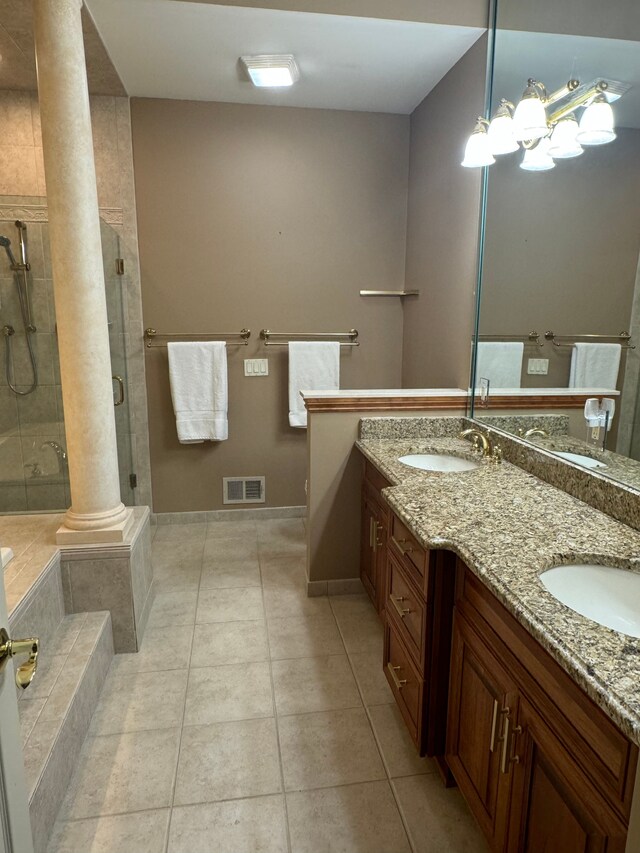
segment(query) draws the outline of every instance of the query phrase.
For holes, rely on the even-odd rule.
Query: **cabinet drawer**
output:
[[[384,664],[384,671],[412,738],[420,750],[422,745],[421,740],[422,714],[424,690],[424,681],[419,675],[396,629],[392,623],[388,623],[385,629]]]
[[[403,523],[393,514],[391,524],[390,548],[421,588],[425,589],[425,583],[428,552],[421,546]]]
[[[389,556],[387,570],[389,574],[387,587],[386,612],[390,614],[409,651],[413,653],[415,660],[422,675],[424,676],[424,650],[426,630],[425,617],[425,604],[414,591],[403,570],[393,557]]]

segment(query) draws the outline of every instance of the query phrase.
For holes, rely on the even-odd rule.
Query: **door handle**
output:
[[[403,556],[408,553],[410,553],[414,550],[412,547],[403,545],[409,540],[404,539],[398,540],[392,535],[391,539],[395,546],[400,551]]]
[[[397,671],[403,669],[399,666],[395,666],[390,662],[387,663],[387,668],[396,687],[400,691],[407,683],[407,679],[400,679],[397,674]]]
[[[26,689],[32,681],[37,669],[37,662],[39,650],[39,639],[35,637],[18,640],[11,640],[5,628],[0,628],[0,671],[3,669],[8,659],[17,655],[28,654],[28,660],[23,664],[19,666],[16,672],[16,684],[23,689]]]
[[[393,605],[401,619],[403,619],[412,611],[408,608],[403,608],[401,603],[405,601],[405,598],[401,596],[395,596],[390,593],[390,599]]]
[[[117,400],[115,400],[114,405],[116,407],[123,405],[125,398],[124,381],[122,377],[118,375],[113,375],[112,380],[118,383],[119,389],[119,395]]]

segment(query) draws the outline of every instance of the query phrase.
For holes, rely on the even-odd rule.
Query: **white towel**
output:
[[[621,345],[614,343],[596,343],[576,342],[573,347],[570,372],[569,388],[594,388],[608,390],[616,390],[621,356]]]
[[[302,341],[289,343],[289,422],[292,427],[307,428],[307,413],[303,399],[300,395],[300,390],[339,390],[340,346],[339,342],[315,342]]]
[[[491,392],[497,388],[520,388],[524,346],[523,342],[479,342],[477,352],[476,385],[479,386],[481,379],[489,379]]]
[[[226,344],[222,341],[201,342],[172,342],[168,344],[168,352],[171,392],[179,441],[183,443],[197,443],[209,440],[220,441],[228,438],[228,388]]]

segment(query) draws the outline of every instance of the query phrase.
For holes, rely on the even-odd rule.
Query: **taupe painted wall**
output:
[[[400,387],[401,379],[403,312],[398,300],[362,300],[359,289],[401,289],[404,282],[409,141],[409,116],[194,102],[132,99],[132,123],[145,325],[167,332],[234,331],[246,326],[254,332],[248,348],[229,347],[229,441],[187,446],[178,444],[170,396],[166,349],[148,349],[146,359],[154,506],[155,512],[204,510],[221,508],[223,476],[266,475],[268,507],[305,504],[306,432],[288,427],[286,348],[264,348],[257,339],[260,328],[285,331],[336,331],[359,327],[361,348],[342,350],[341,388]],[[252,379],[243,377],[243,357],[269,357],[269,378]]]
[[[500,158],[489,172],[486,236],[481,305],[480,334],[524,334],[534,329],[542,334],[549,328],[558,334],[614,334],[629,329],[640,246],[640,130],[622,129],[613,143],[588,149],[580,157],[558,162],[554,169],[543,173],[529,173],[519,168],[519,154]],[[522,382],[525,387],[567,387],[572,349],[557,348],[547,343],[542,349],[526,346]],[[545,376],[529,376],[526,372],[528,357],[549,357],[549,373]],[[624,370],[619,371],[620,388]]]
[[[419,298],[406,298],[404,308],[403,387],[469,387],[471,336],[473,331],[481,178],[481,171],[460,168],[465,142],[472,128],[469,121],[483,111],[487,38],[483,35],[412,114],[406,269],[406,288],[420,290]]]

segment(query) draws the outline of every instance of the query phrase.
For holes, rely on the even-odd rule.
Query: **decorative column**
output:
[[[63,544],[123,541],[132,520],[132,512],[123,505],[120,495],[107,314],[92,133],[81,18],[81,0],[34,0],[34,27],[54,291],[72,504],[56,537]]]

